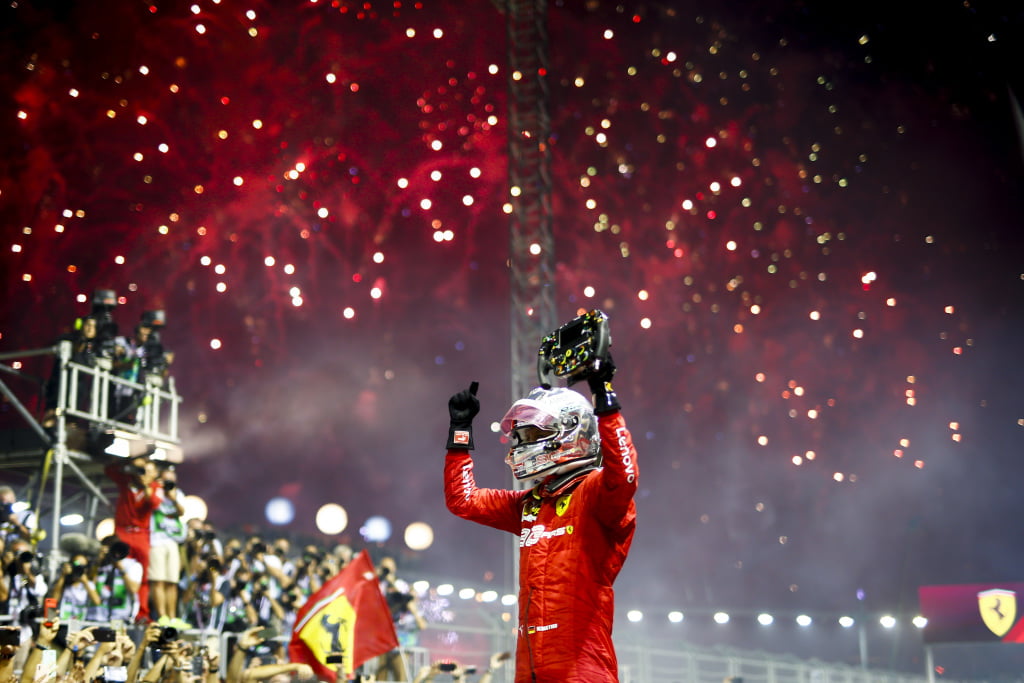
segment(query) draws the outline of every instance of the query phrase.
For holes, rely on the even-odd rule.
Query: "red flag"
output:
[[[368,553],[364,550],[306,601],[298,612],[289,647],[291,661],[310,665],[321,680],[336,681],[340,666],[346,678],[352,676],[356,668],[368,660],[398,647],[398,641],[392,618]],[[327,655],[342,654],[342,664],[327,664]]]

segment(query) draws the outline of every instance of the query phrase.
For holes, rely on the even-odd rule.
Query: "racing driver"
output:
[[[618,681],[617,660],[611,636],[614,610],[613,584],[625,561],[635,531],[636,511],[634,498],[638,474],[636,453],[611,382],[615,367],[610,358],[592,369],[587,378],[594,406],[573,389],[538,387],[512,405],[500,424],[511,445],[506,461],[517,480],[531,482],[532,488],[521,490],[477,488],[470,451],[473,447],[472,421],[480,408],[475,382],[449,399],[450,425],[445,468],[445,496],[448,509],[460,517],[519,536],[519,604],[515,683],[601,683]]]

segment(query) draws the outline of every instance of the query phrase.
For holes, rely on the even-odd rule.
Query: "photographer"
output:
[[[182,619],[202,631],[222,631],[226,615],[224,590],[226,586],[226,578],[222,574],[222,566],[218,557],[211,554],[196,559],[192,565],[193,573],[184,580],[184,589],[181,600],[182,606]]]
[[[278,600],[274,583],[267,575],[254,571],[251,581],[252,604],[256,612],[256,623],[262,626],[270,626],[278,628],[285,616],[285,612]]]
[[[306,596],[310,595],[319,590],[323,582],[319,572],[323,568],[329,566],[330,558],[326,557],[314,546],[306,546],[300,559],[295,562],[295,571],[291,587],[297,588]]]
[[[177,486],[177,475],[173,465],[168,465],[160,471],[165,497],[153,513],[150,541],[150,560],[148,576],[156,619],[166,618],[171,619],[177,617],[178,585],[181,575],[181,544],[185,542],[187,535],[187,530],[182,519],[185,511],[184,504],[184,493]]]
[[[32,543],[32,533],[36,526],[35,514],[27,507],[19,512],[13,510],[17,502],[17,497],[12,487],[6,486],[0,486],[0,537],[7,546],[19,539]]]
[[[427,624],[418,609],[416,598],[406,582],[397,577],[395,560],[390,557],[383,557],[378,564],[378,576],[382,592],[388,605],[398,638],[399,647],[378,657],[377,676],[379,680],[405,681],[409,679],[405,650],[417,646],[419,642],[419,631],[425,629]]]
[[[43,577],[40,556],[31,551],[31,547],[26,541],[18,540],[13,543],[10,548],[9,562],[6,566],[3,578],[7,591],[8,613],[16,623],[21,624],[23,638],[29,634],[29,628],[36,618],[43,616],[43,606],[47,591],[47,583]]]
[[[241,632],[256,625],[258,618],[256,610],[253,604],[250,582],[252,575],[248,567],[243,566],[236,569],[233,575],[225,581],[224,592],[225,600],[224,607],[225,617],[223,630],[229,632]]]
[[[57,611],[63,620],[73,619],[84,620],[87,616],[89,608],[99,606],[101,602],[101,597],[95,585],[95,567],[84,554],[77,554],[61,565],[56,579],[50,591],[50,596],[57,601]]]
[[[102,626],[92,626],[68,635],[66,645],[58,660],[58,672],[65,672],[70,668],[75,670],[83,681],[99,681],[109,683],[119,680],[127,680],[125,665],[132,657],[136,649],[134,642],[126,635],[116,633],[113,628]],[[93,654],[85,662],[89,649]],[[72,673],[71,678],[75,679],[76,675]],[[80,673],[76,670],[81,667]]]
[[[114,534],[102,540],[104,551],[99,561],[94,580],[101,602],[96,606],[90,606],[87,613],[89,621],[106,622],[120,620],[129,624],[133,623],[139,612],[140,598],[139,594],[143,579],[143,568],[140,563],[129,555],[130,550],[127,544]]]
[[[149,621],[149,604],[148,572],[152,515],[164,499],[164,490],[162,482],[157,476],[157,466],[146,457],[135,457],[128,462],[118,459],[108,464],[105,470],[107,477],[117,486],[118,496],[115,507],[115,533],[130,549],[131,557],[142,566],[143,573],[138,591],[138,606],[137,619],[142,622]]]
[[[104,315],[95,313],[75,320],[74,331],[59,336],[54,342],[54,346],[64,341],[71,341],[71,352],[70,361],[91,368],[97,365],[97,358],[111,358],[113,354],[112,339],[109,335],[112,329],[116,332],[116,326],[109,317],[109,312]],[[55,356],[51,373],[44,387],[44,405],[46,410],[42,420],[43,426],[49,428],[54,425],[57,405],[59,400],[59,388],[61,365],[60,356]],[[76,396],[67,395],[69,403],[82,410],[88,410],[92,387],[92,375],[84,374],[79,377]]]
[[[165,315],[163,310],[144,311],[131,337],[117,337],[114,343],[114,355],[113,372],[121,378],[138,385],[154,384],[161,385],[169,372],[169,365],[173,362],[174,354],[166,350],[161,341],[160,331],[165,325]],[[113,419],[126,422],[134,422],[136,410],[145,396],[144,392],[127,384],[117,383],[113,392],[111,414]]]
[[[186,679],[182,672],[190,670],[190,664],[184,644],[180,639],[177,629],[150,624],[144,634],[143,640],[144,646],[140,650],[149,650],[155,658],[154,663],[141,679],[145,683],[185,683]],[[142,662],[141,651],[132,661],[128,670],[128,683],[133,683],[133,676],[137,675]]]

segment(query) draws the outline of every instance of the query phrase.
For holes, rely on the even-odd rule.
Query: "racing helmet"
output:
[[[600,439],[597,426],[597,420],[589,401],[580,394],[568,388],[549,388],[539,387],[530,391],[526,398],[516,401],[502,419],[500,429],[512,443],[506,461],[517,481],[566,473],[598,463],[600,451]]]

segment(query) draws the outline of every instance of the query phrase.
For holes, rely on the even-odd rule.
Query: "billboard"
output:
[[[923,634],[924,641],[929,643],[956,642],[1001,642],[1020,643],[1024,641],[1024,583],[972,584],[924,586],[918,588],[921,615],[928,619]]]

